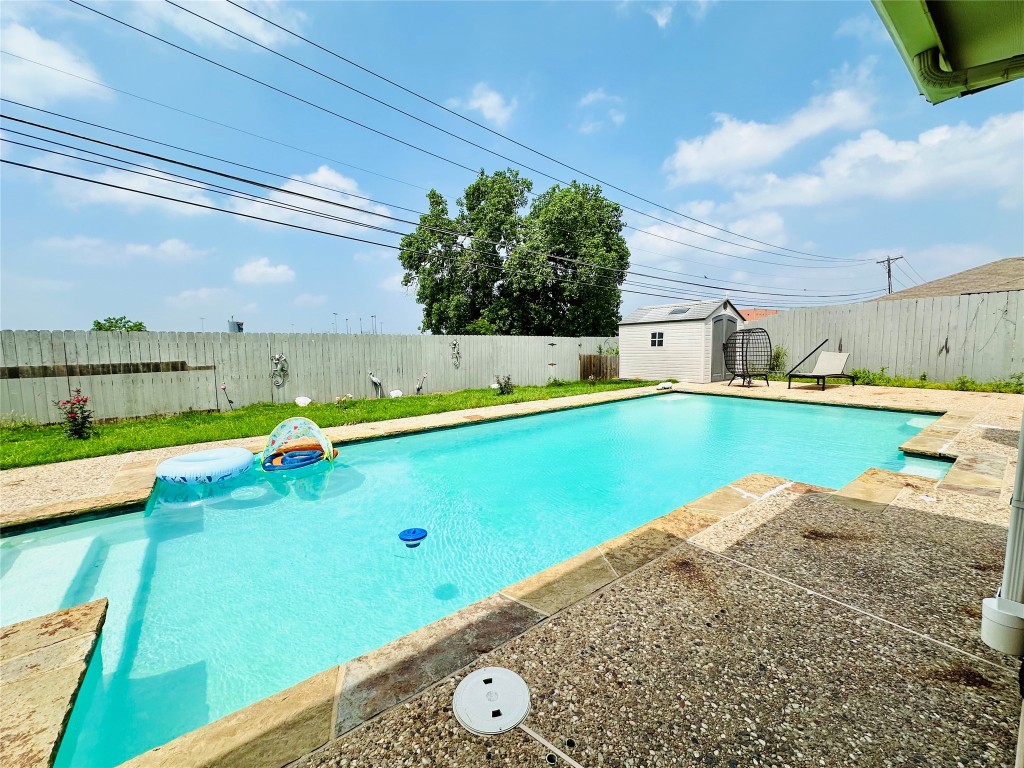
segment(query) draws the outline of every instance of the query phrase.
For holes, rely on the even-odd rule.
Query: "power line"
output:
[[[18,106],[151,143],[281,178],[285,178],[304,185],[334,191],[338,191],[333,188],[233,161],[77,118],[61,113],[26,104],[10,99],[0,97],[0,101],[5,101]],[[361,170],[394,181],[421,189],[425,188],[382,174],[355,166],[256,134],[119,89],[85,78],[4,51],[2,52],[30,62],[145,101],[199,119],[324,159]],[[847,268],[847,265],[805,265],[785,264],[731,254],[678,240],[623,223],[625,228],[679,245],[726,257],[788,269]],[[721,265],[710,264],[672,254],[634,247],[635,250],[663,257],[678,259],[715,269],[726,269]],[[349,196],[422,215],[421,211],[347,192]],[[772,275],[745,269],[753,274]]]
[[[776,245],[740,234],[687,215],[663,205],[635,194],[568,164],[460,113],[453,110],[434,100],[344,56],[231,0],[225,0],[231,5],[296,38],[318,49],[454,116],[565,168],[636,199],[691,221],[705,225],[722,232],[774,248],[821,259],[833,258]],[[860,261],[853,259],[843,259],[847,261]],[[229,30],[241,37],[239,33]],[[651,215],[639,211],[643,215]],[[210,23],[216,23],[206,19]]]
[[[468,171],[476,173],[475,169],[469,167],[459,162],[414,144],[410,143],[341,114],[276,86],[232,68],[215,60],[184,47],[152,33],[146,31],[129,23],[84,4],[76,0],[68,0],[73,4],[95,13],[128,28],[132,29],[150,38],[161,42],[201,60],[232,73],[293,99],[319,110],[327,113],[377,134],[385,137],[416,150]],[[746,248],[750,250],[759,251],[785,258],[808,260],[821,260],[855,262],[860,260],[846,259],[838,259],[831,257],[825,257],[813,254],[808,254],[804,257],[778,253],[774,251],[766,251],[762,249],[722,239],[696,230],[690,229],[671,221],[663,219],[633,208],[620,204],[624,209],[653,219],[669,225],[697,235],[728,244],[730,246]],[[666,208],[675,214],[712,228],[721,231],[755,242],[774,247],[769,243],[742,235],[738,235],[729,231],[706,222]],[[315,72],[337,83],[348,86],[316,70],[298,62],[294,62],[300,66]],[[537,169],[530,169],[554,179],[560,183],[565,184],[566,182],[557,180],[557,178],[536,170]],[[601,183],[605,183],[588,174],[583,174]],[[266,47],[260,44],[250,40],[253,44],[265,49]],[[609,187],[625,192],[614,185],[608,184]],[[207,19],[191,11],[187,11],[205,20]],[[278,53],[278,55],[291,61],[296,61]],[[650,204],[659,205],[643,198],[637,198],[642,199]],[[782,250],[789,250],[795,253],[802,253],[785,248],[779,248]],[[232,32],[240,37],[245,37],[238,32]],[[509,158],[509,162],[521,165],[521,163],[516,163]],[[267,48],[276,54],[277,52],[271,49]],[[214,22],[209,23],[221,26]],[[351,89],[361,93],[357,89]],[[229,31],[226,27],[221,27]],[[376,102],[381,100],[374,99]],[[474,143],[466,140],[469,143]]]
[[[0,163],[7,164],[53,175],[120,190],[190,206],[295,229],[394,250],[404,250],[399,246],[365,239],[254,215],[242,213],[228,209],[150,192],[72,174],[14,161],[0,157]],[[574,281],[580,284],[603,289],[616,288],[624,292],[666,298],[685,300],[685,297],[672,295],[648,293],[623,289],[613,285],[598,285]],[[484,268],[497,268],[499,266],[467,262],[472,265]],[[560,282],[575,282],[556,278]]]
[[[186,110],[122,89],[13,53],[0,48],[0,53],[59,73],[126,96],[215,125],[324,160],[423,191],[429,191],[428,188],[399,179],[299,147]],[[27,108],[62,117],[66,119],[90,125],[95,124],[2,97],[2,100]],[[104,129],[133,136],[122,131],[110,128]],[[151,139],[142,139],[159,144],[164,143]]]
[[[904,256],[904,261],[910,268],[913,272],[920,280],[922,282],[927,282],[927,279],[923,277],[919,271],[914,267],[912,263],[910,263],[908,258]]]
[[[367,214],[414,226],[423,226],[428,229],[438,230],[436,227],[431,227],[407,220],[391,216],[374,211],[365,209],[326,199],[279,187],[277,187],[243,177],[214,170],[207,167],[188,163],[164,156],[135,149],[121,145],[103,141],[98,139],[52,127],[43,124],[4,114],[0,115],[6,119],[45,130],[108,147],[177,165],[208,173],[255,186],[282,193],[300,197],[328,204],[345,208]],[[215,156],[207,155],[178,147],[173,147],[177,149],[213,159],[251,169],[258,172],[290,179],[282,174],[278,174],[258,168],[223,160]],[[844,296],[853,294],[808,294],[804,291],[791,294],[795,296],[799,295],[808,298],[816,297],[825,298],[831,296]],[[28,136],[34,139],[53,143],[59,146],[70,147],[70,145],[63,144],[52,140],[23,133],[16,131],[10,131],[13,133]],[[648,265],[638,264],[639,266],[672,273],[672,270],[665,270]],[[719,290],[743,290],[719,286],[707,286],[713,287]],[[318,185],[310,185],[323,188],[333,192],[338,192],[336,190]],[[447,234],[460,235],[462,234],[448,231],[443,231]],[[493,245],[499,245],[495,241],[483,241],[488,242]],[[108,159],[116,159],[103,154],[102,156]],[[685,273],[674,273],[686,276],[692,276]],[[410,209],[403,209],[416,213],[421,213]],[[377,201],[371,201],[384,205],[388,204]],[[95,154],[89,150],[78,150]],[[145,138],[132,135],[135,138],[140,138],[146,140]],[[96,125],[96,127],[104,128],[104,126]],[[789,294],[774,294],[777,295],[791,295]],[[118,159],[119,162],[127,162],[122,160]]]
[[[426,225],[335,201],[317,197],[252,180],[244,177],[228,174],[208,168],[141,151],[91,138],[6,115],[0,115],[6,119],[96,143],[105,146],[182,166],[271,191],[290,195],[401,223],[460,238],[462,233],[437,227]],[[781,293],[760,290],[760,291],[687,281],[640,273],[635,273],[647,278],[717,290],[766,296],[797,297],[801,299],[824,298],[843,298],[866,295],[873,292],[819,294],[809,294],[806,290],[802,291]],[[249,199],[266,202],[277,207],[286,207],[295,211],[333,219],[358,226],[362,226],[404,236],[408,233],[365,224],[349,219],[333,216],[309,209],[273,201],[268,201],[264,198],[251,196],[247,193],[241,192]],[[138,166],[139,164],[101,153],[95,152],[19,131],[7,129],[9,133],[20,135],[111,160]],[[192,178],[162,171],[157,172],[222,189],[226,189],[233,194],[241,191]],[[640,264],[639,266],[675,274],[689,275]],[[499,246],[500,243],[482,238],[473,238],[477,241]],[[30,147],[42,151],[49,151],[59,155],[75,157],[41,147]],[[158,171],[148,166],[139,166],[151,170]],[[117,167],[102,163],[96,163],[108,167]],[[167,180],[158,175],[152,178]],[[10,142],[26,146],[19,142]],[[237,198],[237,193],[230,195]],[[531,251],[537,255],[541,252]],[[196,186],[194,183],[185,186]]]
[[[313,233],[400,251],[406,251],[423,255],[430,255],[425,252],[379,242],[254,215],[197,202],[160,194],[64,172],[0,158],[0,162],[57,176],[164,200],[202,209],[215,211]],[[603,289],[615,289],[623,292],[655,297],[682,300],[686,300],[692,297],[660,293],[654,293],[623,288],[614,284],[596,284],[550,276],[552,280]],[[489,269],[503,269],[503,265],[485,264],[464,259],[467,264],[475,267]],[[395,234],[402,233],[357,222],[348,221],[349,223]],[[623,281],[633,285],[664,291],[664,288],[634,281]]]
[[[901,274],[912,286],[916,285],[919,281],[914,278],[903,266],[903,265],[897,262],[895,265],[897,269]]]
[[[349,117],[247,74],[170,41],[82,3],[77,0],[67,0],[69,2],[179,50],[203,61],[304,104],[410,148],[475,174],[477,170],[458,162],[406,141]]]

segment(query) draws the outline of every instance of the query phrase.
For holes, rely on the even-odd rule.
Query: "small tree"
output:
[[[130,320],[124,315],[119,317],[108,317],[102,320],[94,320],[92,326],[92,331],[111,331],[144,332],[148,330],[143,322]]]

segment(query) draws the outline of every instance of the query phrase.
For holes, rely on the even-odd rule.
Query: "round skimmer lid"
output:
[[[483,736],[500,734],[519,726],[525,719],[530,711],[530,699],[528,686],[519,675],[508,669],[497,667],[487,667],[473,672],[460,682],[453,695],[453,711],[459,722],[469,731]]]

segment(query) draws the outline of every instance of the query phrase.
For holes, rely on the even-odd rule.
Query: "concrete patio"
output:
[[[997,588],[1005,543],[1005,508],[986,497],[939,489],[929,481],[903,488],[892,503],[871,511],[851,506],[841,494],[778,491],[699,533],[633,573],[616,580],[415,697],[387,711],[294,765],[299,767],[544,765],[545,750],[517,731],[485,740],[462,730],[451,713],[451,696],[460,679],[474,668],[496,665],[517,670],[531,686],[533,705],[527,724],[560,746],[570,736],[577,743],[570,755],[584,766],[786,766],[851,765],[1012,766],[1020,705],[1016,677],[1018,661],[992,652],[978,638],[981,600]]]

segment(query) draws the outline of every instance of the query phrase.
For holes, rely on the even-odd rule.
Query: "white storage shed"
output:
[[[724,380],[728,375],[724,365],[723,343],[742,321],[742,315],[728,299],[640,307],[619,322],[620,377],[627,379],[676,379],[682,382],[703,383]]]

